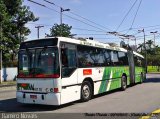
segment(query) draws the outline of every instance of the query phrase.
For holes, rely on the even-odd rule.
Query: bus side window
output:
[[[63,48],[65,49],[61,49],[62,62],[62,67],[67,67],[68,65],[67,50],[68,49]]]
[[[61,56],[62,70],[62,78],[67,77],[69,77],[71,74],[72,76],[72,74],[75,70],[77,66],[77,62],[75,61],[77,61],[76,56],[76,49],[75,45],[67,44],[67,43],[63,46],[65,46],[65,48],[61,48]]]
[[[119,61],[117,51],[112,51],[111,54],[111,58],[112,64],[113,66],[117,66]]]
[[[104,53],[103,52],[104,58],[104,66],[110,66],[111,64],[111,51],[109,50],[105,50],[103,51]]]
[[[124,65],[128,65],[128,58],[126,53],[124,52],[119,51],[118,54],[119,61],[119,65],[124,66]]]

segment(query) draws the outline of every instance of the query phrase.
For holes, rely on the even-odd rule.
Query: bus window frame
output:
[[[19,52],[23,50],[23,51],[30,50],[34,50],[35,54],[36,54],[36,50],[38,49],[42,49],[45,47],[34,47],[34,48],[20,49],[19,49],[18,53],[19,55]],[[54,46],[44,46],[47,48],[57,48],[57,52],[58,50],[59,51],[59,48],[60,47]],[[60,64],[60,60],[59,60],[58,61],[59,67],[59,76],[62,76],[61,75],[61,70],[60,67],[61,69]],[[35,74],[33,74],[33,77],[29,77],[33,79],[36,78],[42,78],[40,77],[35,77]],[[18,71],[17,76],[18,78],[19,70],[19,59],[18,61]],[[58,59],[60,58],[59,57],[60,56],[59,52],[58,52],[58,56],[57,55]],[[53,78],[51,77],[44,77],[47,78]],[[34,62],[35,62],[36,58],[34,58]],[[23,77],[26,78],[28,77]],[[18,57],[19,57],[20,56],[18,56]],[[34,64],[34,65],[35,65],[36,64]],[[59,78],[60,78],[61,77],[59,77]]]
[[[77,57],[77,44],[67,42],[61,41],[59,44],[59,50],[60,64],[59,62],[60,66],[60,71],[61,75],[60,73],[61,77],[61,80],[63,78],[67,78],[71,76],[76,70],[78,68],[78,64],[77,60],[78,62]],[[64,44],[74,45],[75,49],[75,53],[76,65],[75,69],[74,69],[70,75],[64,77],[62,74],[63,68],[62,60],[61,49],[62,49],[61,45]],[[66,68],[69,66],[65,67]],[[67,47],[66,49],[68,49]],[[65,49],[65,48],[64,47],[64,49]]]

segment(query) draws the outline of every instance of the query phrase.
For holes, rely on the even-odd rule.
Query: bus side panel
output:
[[[136,65],[135,70],[135,83],[137,83],[141,81],[142,79],[141,80],[142,76],[141,78],[141,73],[143,73],[143,68],[141,67],[137,67]]]
[[[65,87],[63,88],[62,86],[61,95],[61,104],[63,104],[67,103],[77,100],[81,99],[80,98],[80,92],[81,86],[80,85],[77,85],[73,86]]]
[[[62,79],[62,83],[61,98],[61,104],[63,104],[74,101],[80,99],[80,87],[77,83],[78,79],[77,81],[78,76],[77,73],[78,75],[78,70],[76,69],[71,76],[62,78],[61,81]]]
[[[112,67],[112,82],[110,88],[110,90],[116,89],[121,87],[121,79],[123,74],[127,76],[126,79],[127,77],[127,84],[128,86],[130,82],[129,71],[129,67],[127,66],[120,66],[116,67]]]
[[[123,74],[126,74],[127,76],[127,85],[131,84],[130,83],[129,68],[129,66],[118,66],[114,67],[107,67],[103,68],[105,67],[95,68],[82,68],[78,69],[78,83],[82,84],[81,83],[85,80],[83,79],[90,78],[93,80],[94,84],[94,95],[102,93],[108,91],[116,89],[121,87],[121,78]],[[89,71],[86,73],[85,75],[85,71]]]
[[[130,80],[129,77],[129,67],[125,66],[127,67],[124,66],[122,67],[106,67],[104,71],[103,77],[101,83],[99,87],[98,93],[102,93],[108,91],[116,89],[121,87],[121,78],[123,74],[123,73],[127,75],[127,84],[131,83],[128,81]],[[97,84],[96,86],[98,86]]]
[[[94,83],[94,94],[98,94],[98,90],[100,86],[100,83],[102,79],[104,70],[104,67],[97,67],[95,68],[79,68],[78,71],[78,83],[81,84],[82,84],[84,80],[91,79],[92,79],[92,80]]]

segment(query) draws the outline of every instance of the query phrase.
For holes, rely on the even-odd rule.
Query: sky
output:
[[[106,33],[115,31],[121,33],[119,34],[135,35],[136,39],[136,43],[138,44],[143,42],[144,36],[143,32],[138,33],[138,30],[142,30],[144,28],[145,33],[146,37],[146,40],[154,40],[154,35],[149,32],[156,32],[155,39],[156,45],[160,45],[160,9],[159,4],[160,6],[160,0],[47,0],[57,5],[49,4],[43,0],[32,0],[37,2],[46,6],[47,7],[43,7],[28,1],[29,0],[24,0],[23,5],[29,6],[31,11],[35,14],[36,17],[39,17],[39,20],[35,22],[29,22],[26,26],[30,28],[31,34],[26,38],[31,39],[37,39],[37,30],[34,26],[43,25],[44,27],[40,29],[40,38],[45,38],[45,33],[50,34],[50,29],[55,23],[60,24],[60,12],[59,14],[60,8],[56,6],[62,6],[63,9],[70,9],[70,11],[63,11],[62,22],[71,26],[72,26],[72,31],[71,29],[72,34],[76,34],[75,38],[76,37],[82,37],[84,38],[93,37],[94,39],[104,43],[113,42],[119,44],[122,39],[116,36]],[[123,40],[131,45],[135,44],[135,40],[128,40]]]

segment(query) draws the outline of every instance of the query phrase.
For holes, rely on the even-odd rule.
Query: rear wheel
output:
[[[126,90],[127,86],[127,80],[126,76],[122,76],[121,81],[121,90],[124,90],[122,91]]]
[[[91,82],[85,81],[82,83],[81,90],[81,100],[85,102],[86,101],[90,100],[92,96],[92,87],[90,83]]]

